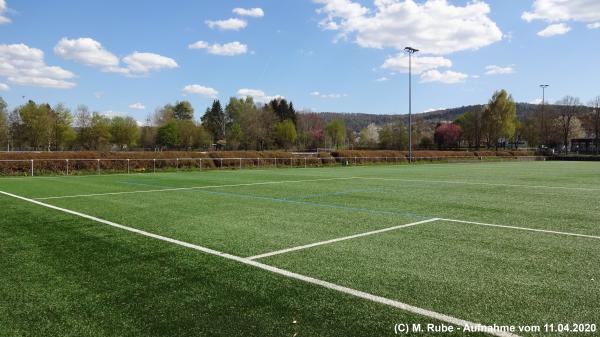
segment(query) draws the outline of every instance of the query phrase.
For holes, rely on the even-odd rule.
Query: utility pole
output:
[[[542,89],[543,96],[542,100],[541,117],[542,139],[543,145],[547,145],[547,128],[545,118],[545,89],[550,86],[546,84],[539,85]]]
[[[409,163],[412,163],[413,159],[413,155],[412,134],[412,55],[420,50],[411,47],[407,47],[403,50],[408,53],[409,57],[409,123],[408,121],[409,127]]]

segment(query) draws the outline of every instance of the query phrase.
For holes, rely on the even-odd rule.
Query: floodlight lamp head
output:
[[[546,88],[550,86],[546,84],[542,84],[543,85],[539,85],[541,86],[539,87]]]
[[[404,50],[407,52],[412,54],[417,52],[420,50],[410,47],[406,47]]]

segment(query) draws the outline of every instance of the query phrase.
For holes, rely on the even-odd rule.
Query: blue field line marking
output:
[[[325,204],[306,201],[297,200],[282,198],[277,198],[261,196],[242,194],[204,190],[185,191],[187,192],[200,192],[215,195],[240,197],[253,199],[273,201],[274,202],[288,203],[305,205],[317,207],[340,209],[353,211],[366,212],[376,214],[409,216],[422,219],[429,219],[433,217],[429,216],[425,216],[409,212],[388,211],[382,210],[377,210],[366,208],[356,207],[334,204]]]
[[[286,199],[291,200],[316,198],[321,197],[332,196],[336,196],[356,193],[365,192],[381,192],[385,190],[382,188],[369,188],[367,189],[353,189],[344,191],[325,193],[314,194],[295,197],[285,198]]]
[[[425,216],[418,214],[403,211],[401,212],[395,211],[375,210],[367,208],[356,207],[334,204],[325,204],[306,201],[296,200],[289,198],[278,198],[262,196],[244,194],[225,192],[212,191],[205,189],[198,189],[196,190],[187,190],[181,192],[199,192],[213,195],[226,196],[232,196],[251,199],[264,200],[275,202],[298,204],[316,207],[349,210],[349,211],[366,212],[376,214],[409,216],[421,219],[429,219],[433,216]],[[163,188],[174,188],[169,186],[147,184],[127,181],[118,181],[118,183]]]
[[[148,184],[135,182],[127,181],[116,181],[117,183],[130,185],[141,186],[159,188],[172,189],[177,187],[168,186],[153,184]]]

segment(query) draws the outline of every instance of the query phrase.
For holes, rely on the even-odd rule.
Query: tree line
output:
[[[417,115],[413,127],[413,142],[421,149],[455,149],[459,148],[480,149],[518,148],[526,145],[530,148],[549,148],[568,152],[570,141],[575,138],[593,138],[597,153],[600,146],[600,95],[584,106],[577,97],[567,96],[552,105],[537,105],[535,109],[521,110],[521,116],[517,116],[517,104],[507,90],[499,90],[493,94],[487,104],[479,106],[473,106],[452,120],[440,120],[436,122],[430,118],[431,113]],[[372,123],[360,130],[356,143],[358,147],[374,149],[395,149],[406,150],[408,146],[408,133],[404,119],[399,119],[383,125]],[[445,110],[434,114],[446,114]]]
[[[180,101],[160,107],[141,125],[131,117],[109,117],[91,110],[82,104],[72,111],[63,104],[51,105],[44,103],[40,104],[30,101],[9,111],[6,102],[0,97],[0,150],[62,151],[67,150],[128,150],[135,149],[170,150],[264,150],[321,147],[340,147],[345,145],[346,128],[343,122],[336,120],[327,123],[318,115],[297,113],[292,103],[284,99],[275,99],[266,104],[256,104],[251,97],[241,98],[231,97],[224,108],[219,100],[215,100],[199,119],[195,119],[195,112],[190,102]]]
[[[517,119],[514,99],[505,91],[501,90],[495,93],[486,106],[465,113],[456,118],[453,123],[458,129],[459,136],[450,142],[440,142],[440,146],[451,146],[462,143],[471,148],[496,148],[509,145],[516,147],[526,142],[531,149],[539,147],[555,149],[568,153],[571,140],[575,138],[593,138],[597,153],[600,143],[600,96],[596,97],[585,106],[580,99],[572,96],[566,96],[552,105],[540,104],[537,109],[529,113],[523,114],[521,119]],[[437,134],[443,138],[443,130]]]
[[[127,150],[136,149],[159,150],[256,150],[336,148],[407,150],[409,136],[405,118],[391,117],[386,124],[378,125],[373,122],[356,132],[340,118],[332,120],[329,115],[309,112],[297,112],[292,102],[278,98],[265,104],[258,104],[250,97],[243,98],[231,97],[224,107],[219,100],[214,100],[200,118],[196,118],[193,106],[186,100],[160,106],[141,126],[134,118],[117,116],[111,118],[80,105],[73,112],[63,104],[52,105],[30,101],[8,112],[7,103],[0,97],[0,149],[51,151],[70,150]],[[424,115],[415,115],[412,136],[417,148],[431,149],[520,147],[526,141],[529,147],[548,147],[567,151],[571,138],[591,137],[596,139],[596,150],[600,144],[600,95],[585,107],[578,98],[567,96],[552,105],[539,105],[518,116],[515,101],[506,90],[496,91],[486,105],[472,107],[453,120],[435,122]]]

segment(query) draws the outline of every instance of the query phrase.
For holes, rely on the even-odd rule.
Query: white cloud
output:
[[[412,56],[412,72],[415,74],[419,74],[426,71],[443,67],[451,67],[452,64],[451,60],[437,56],[433,57],[429,56],[425,56],[421,57],[417,56]],[[391,70],[403,73],[408,73],[409,69],[409,56],[401,53],[393,57],[387,58],[381,68]]]
[[[538,98],[536,99],[535,99],[531,101],[530,100],[530,104],[533,104],[538,105],[542,103],[542,98]]]
[[[600,27],[600,22],[597,22],[593,23],[589,24],[588,23],[587,28],[592,29],[599,29]]]
[[[432,108],[425,110],[421,113],[427,113],[437,111],[441,111],[446,109],[444,108]]]
[[[231,19],[223,20],[219,20],[215,21],[209,20],[205,21],[206,25],[210,28],[212,29],[229,30],[236,30],[236,31],[244,28],[247,26],[247,22],[244,20],[236,18],[229,18]]]
[[[248,46],[237,41],[223,44],[210,44],[204,41],[199,41],[189,45],[188,48],[193,49],[206,49],[208,53],[215,55],[228,56],[233,56],[237,55],[246,54],[248,50]]]
[[[511,74],[515,72],[513,67],[512,66],[508,66],[504,67],[496,65],[488,65],[490,66],[486,66],[486,70],[485,74],[488,75],[496,75],[507,74]]]
[[[62,38],[53,49],[55,53],[65,59],[75,61],[90,66],[100,67],[102,71],[109,72],[118,73],[131,76],[147,74],[152,71],[157,71],[163,69],[177,68],[178,66],[175,60],[164,56],[152,53],[146,53],[134,52],[121,59],[126,66],[122,67],[119,58],[109,51],[104,48],[100,42],[90,38],[82,38],[74,39]]]
[[[211,98],[217,98],[218,94],[219,94],[218,91],[212,88],[203,86],[196,84],[191,84],[193,85],[188,85],[184,87],[182,91],[186,94],[195,94]]]
[[[314,96],[326,99],[337,99],[345,97],[349,96],[348,95],[344,93],[322,93],[318,91],[315,91],[310,93],[311,96]]]
[[[96,66],[105,68],[112,67],[117,67],[119,64],[119,58],[105,49],[103,47],[99,42],[90,38],[82,38],[74,39],[62,38],[54,48],[55,53],[65,59],[75,61],[90,66]]]
[[[97,99],[101,99],[104,95],[104,92],[100,91],[96,91],[95,93],[94,91],[94,95]]]
[[[545,37],[550,37],[558,35],[563,35],[569,32],[571,29],[569,26],[563,23],[558,23],[560,24],[552,24],[547,27],[543,30],[537,33],[538,36]]]
[[[45,64],[43,51],[36,48],[31,48],[24,44],[13,44],[9,45],[3,44],[0,47],[0,76],[6,77],[9,82],[14,84],[30,86],[65,89],[72,88],[77,84],[71,81],[75,76],[72,72],[56,66],[49,66]]]
[[[164,69],[168,69],[177,68],[178,66],[175,60],[164,56],[153,53],[139,52],[136,51],[129,55],[123,58],[123,62],[127,65],[128,72],[140,74],[144,74],[148,73],[152,71],[156,71]]]
[[[384,77],[377,78],[375,81],[378,82],[384,82],[389,80],[389,78],[384,76]]]
[[[247,88],[238,90],[237,95],[240,97],[252,97],[256,103],[266,103],[275,99],[283,99],[284,97],[279,95],[271,96],[266,95],[264,91],[256,89],[245,89]]]
[[[535,0],[532,6],[532,11],[522,13],[522,19],[528,22],[536,20],[542,20],[548,22],[555,22],[576,21],[588,23],[600,22],[600,2],[596,0]]]
[[[117,117],[128,117],[127,113],[119,111],[109,110],[105,111],[103,111],[99,113],[99,114],[112,119],[112,118]]]
[[[245,16],[259,18],[264,16],[264,11],[260,8],[252,8],[248,9],[240,8],[235,8],[234,7],[233,12],[234,13],[241,16]]]
[[[421,83],[439,82],[446,84],[452,84],[463,83],[468,77],[468,75],[463,73],[458,72],[450,71],[441,72],[437,70],[431,70],[424,72],[421,76]]]
[[[6,91],[10,90],[10,88],[7,84],[3,83],[0,82],[0,91]]]
[[[6,16],[5,13],[6,13],[8,8],[7,9],[6,1],[4,0],[0,0],[0,25],[5,24],[11,23],[11,19]]]
[[[138,110],[142,110],[146,109],[145,105],[143,103],[139,102],[131,104],[128,107],[131,109]]]
[[[385,48],[389,47],[401,50],[408,45],[421,49],[426,54],[442,55],[464,50],[474,50],[502,40],[502,33],[494,21],[489,18],[490,8],[485,2],[479,1],[470,2],[463,6],[456,6],[449,4],[447,0],[428,0],[421,4],[411,0],[374,0],[375,9],[370,9],[350,0],[314,0],[318,3],[324,5],[317,11],[327,17],[319,24],[325,29],[341,32],[337,37],[347,37],[354,36],[354,40],[359,46],[367,48]]]

